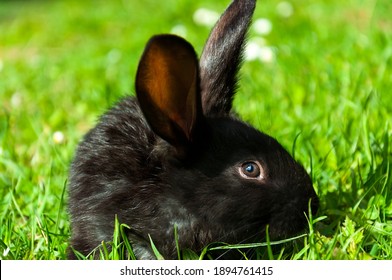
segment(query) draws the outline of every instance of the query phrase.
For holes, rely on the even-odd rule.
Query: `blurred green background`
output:
[[[320,213],[327,218],[318,225],[317,249],[320,255],[303,253],[296,258],[392,258],[391,149],[390,145],[392,106],[392,0],[300,0],[292,1],[258,0],[253,25],[250,31],[247,58],[241,72],[240,88],[235,101],[235,108],[243,118],[280,141],[310,171],[322,205]],[[66,187],[69,165],[78,142],[103,112],[122,96],[134,93],[134,81],[138,60],[149,37],[159,33],[179,33],[192,43],[199,55],[211,28],[211,21],[227,7],[228,0],[105,1],[101,0],[8,1],[0,0],[0,245],[2,258],[27,259],[64,259],[70,227],[66,211]]]

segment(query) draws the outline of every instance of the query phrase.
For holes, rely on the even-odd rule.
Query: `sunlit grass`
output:
[[[248,51],[242,71],[239,91],[235,101],[235,108],[242,117],[260,129],[277,138],[310,172],[321,202],[321,210],[309,223],[310,233],[284,246],[272,243],[255,245],[257,258],[292,259],[392,259],[392,177],[391,173],[392,97],[392,23],[389,12],[392,8],[390,0],[307,1],[259,1],[254,20],[258,24],[250,29]],[[138,60],[149,37],[156,33],[178,32],[191,42],[199,54],[210,29],[208,19],[201,23],[195,20],[195,12],[201,9],[220,14],[230,1],[190,1],[186,0],[146,1],[9,1],[0,1],[0,259],[65,259],[70,229],[66,207],[67,200],[66,189],[69,164],[78,142],[103,112],[121,96],[134,93],[133,84]],[[122,225],[117,225],[117,236],[97,253],[105,259],[134,258],[126,252],[132,248],[121,237]],[[179,248],[181,258],[200,259],[198,254]],[[201,253],[207,259],[212,245]]]

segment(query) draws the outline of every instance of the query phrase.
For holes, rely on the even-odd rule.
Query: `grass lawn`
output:
[[[259,247],[260,258],[291,259],[392,259],[392,152],[390,139],[392,132],[392,0],[299,0],[293,1],[263,0],[258,3],[249,37],[247,59],[242,69],[240,87],[234,106],[243,118],[282,143],[310,172],[321,203],[321,209],[310,225],[310,231],[292,246],[276,249],[273,245]],[[70,231],[67,210],[67,179],[69,166],[79,139],[95,124],[98,117],[120,97],[134,92],[134,78],[138,61],[147,40],[153,34],[174,32],[183,34],[200,52],[211,27],[209,21],[202,21],[193,15],[201,7],[221,14],[230,0],[105,1],[101,0],[14,1],[4,0],[0,2],[0,259],[65,259]],[[118,258],[119,254],[107,254],[104,258]]]

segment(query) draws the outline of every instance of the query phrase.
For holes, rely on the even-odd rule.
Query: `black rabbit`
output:
[[[318,200],[309,175],[276,140],[238,119],[232,113],[232,103],[246,35],[255,6],[255,0],[234,0],[213,28],[199,61],[193,47],[182,38],[172,35],[158,35],[150,39],[141,58],[136,77],[136,98],[128,97],[122,100],[101,118],[99,123],[85,137],[78,149],[71,167],[69,189],[69,205],[72,233],[70,244],[71,248],[87,255],[104,241],[112,240],[115,216],[131,228],[127,233],[135,254],[139,259],[155,259],[150,245],[149,234],[160,253],[167,259],[176,258],[177,254],[173,229],[177,226],[179,247],[198,251],[211,242],[239,243],[260,240],[265,236],[266,225],[272,238],[286,237],[303,230],[307,225],[306,215],[310,201],[313,212],[317,211]],[[75,258],[75,254],[70,250],[69,258]]]

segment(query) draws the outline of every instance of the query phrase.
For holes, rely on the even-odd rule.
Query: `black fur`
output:
[[[317,211],[318,201],[308,174],[284,149],[276,140],[260,132],[231,115],[231,106],[244,39],[254,7],[255,1],[234,1],[214,28],[200,61],[200,75],[194,51],[188,43],[176,36],[164,35],[153,37],[148,45],[140,63],[136,86],[138,98],[129,97],[122,100],[100,119],[99,123],[85,137],[78,149],[71,167],[69,190],[69,209],[71,217],[72,237],[70,243],[72,248],[86,255],[103,242],[112,240],[115,217],[132,228],[127,233],[137,257],[141,259],[153,259],[154,255],[151,249],[148,235],[165,258],[171,259],[177,256],[173,227],[177,225],[180,248],[188,248],[197,251],[212,242],[240,243],[261,240],[265,234],[265,226],[269,224],[269,233],[274,238],[286,237],[305,229],[309,200],[311,200],[313,212]],[[264,175],[262,179],[244,178],[239,171],[243,162],[259,162]],[[213,57],[212,45],[230,44],[224,48],[234,48],[234,52],[219,52],[219,57]],[[213,71],[206,71],[211,59],[225,61],[220,69],[216,64]],[[163,60],[169,71],[155,70],[158,59]],[[239,35],[236,40],[225,40],[224,36],[232,36],[228,29]],[[191,68],[195,64],[195,69],[183,71],[184,64]],[[216,83],[227,83],[216,90]],[[210,41],[218,35],[222,38],[215,42]],[[238,17],[243,18],[238,31],[238,23]],[[75,258],[74,253],[70,250],[69,258]],[[181,56],[182,62],[177,62],[177,55]],[[150,82],[161,81],[150,87]],[[169,93],[161,97],[161,91]],[[161,89],[163,83],[168,87]],[[231,67],[229,61],[235,62]]]
[[[237,84],[237,76],[242,60],[242,54],[245,43],[245,37],[256,5],[255,0],[251,1],[235,1],[229,6],[213,29],[207,41],[202,53],[200,61],[201,91],[204,113],[208,115],[223,115],[230,111]]]

